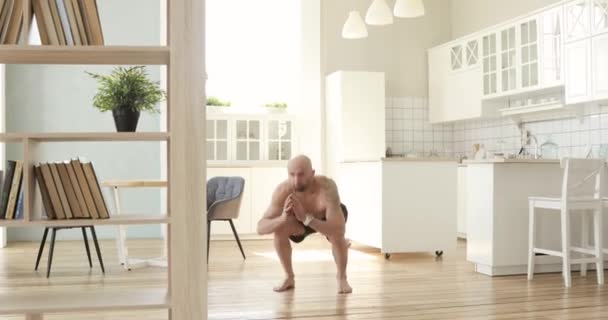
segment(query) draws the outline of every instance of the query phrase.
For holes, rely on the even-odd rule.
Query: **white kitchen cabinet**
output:
[[[539,46],[541,59],[540,63],[541,83],[542,87],[552,87],[564,84],[563,73],[563,13],[562,6],[544,11],[540,16],[540,44]]]
[[[517,69],[516,54],[517,50],[516,31],[516,26],[512,26],[501,30],[500,35],[501,44],[500,48],[501,56],[500,54],[501,77],[501,92],[508,92],[517,88]]]
[[[462,165],[459,165],[457,171],[457,233],[458,238],[466,238],[466,175],[466,166]]]
[[[520,55],[520,87],[523,89],[527,89],[539,86],[538,49],[538,23],[536,18],[532,18],[524,21],[519,24],[519,34],[520,43],[519,41]]]
[[[498,84],[497,65],[497,37],[496,33],[492,33],[482,37],[482,53],[483,75],[483,94],[487,96],[488,95],[492,95],[497,93]]]
[[[592,0],[591,10],[592,18],[592,34],[599,34],[603,33],[608,32],[608,0]]]
[[[432,252],[455,249],[457,240],[456,231],[456,213],[457,163],[453,161],[431,161],[433,160],[390,159],[362,162],[348,162],[339,164],[339,174],[336,180],[342,202],[347,206],[349,214],[346,226],[346,237],[358,243],[380,249],[384,254],[411,252]]]
[[[591,35],[591,19],[590,0],[577,0],[568,2],[564,5],[565,25],[565,38],[566,42],[575,41],[585,38]]]
[[[456,71],[452,70],[451,58],[453,46],[445,46],[429,49],[429,119],[431,123],[435,123],[478,118],[482,115],[481,103],[482,91],[482,70],[480,65],[479,42],[477,38],[463,40],[462,44],[466,47],[465,54],[465,66]]]
[[[592,89],[593,87],[593,96],[594,100],[608,99],[608,33],[597,36],[592,39],[592,66],[591,68],[593,76]]]
[[[566,104],[573,104],[583,102],[590,100],[591,92],[591,76],[590,72],[591,46],[591,42],[588,38],[574,42],[568,43],[565,46],[565,88]]]

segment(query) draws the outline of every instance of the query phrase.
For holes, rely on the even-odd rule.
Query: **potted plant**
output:
[[[94,96],[93,105],[102,112],[111,110],[113,115],[117,131],[122,132],[132,132],[136,131],[138,121],[141,112],[160,113],[156,105],[166,97],[166,93],[160,89],[158,81],[154,82],[149,79],[144,66],[135,66],[131,67],[118,67],[114,69],[110,75],[100,75],[84,71],[99,82],[98,93]]]

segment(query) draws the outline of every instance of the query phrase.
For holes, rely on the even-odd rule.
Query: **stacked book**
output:
[[[6,163],[6,172],[1,180],[3,180],[0,184],[1,189],[0,194],[0,219],[14,220],[15,219],[22,219],[23,215],[23,194],[24,190],[23,185],[23,161],[19,160],[8,160]]]
[[[104,45],[104,40],[96,0],[31,0],[38,30],[42,45],[65,45],[69,46],[92,45]],[[24,1],[22,0],[0,0],[1,1]]]
[[[24,10],[25,0],[0,0],[0,44],[17,44],[19,41],[23,27],[24,19]]]
[[[34,166],[34,173],[40,189],[42,197],[42,202],[48,219],[81,219],[85,218],[100,219],[105,219],[109,218],[108,210],[97,178],[92,163],[85,160],[73,159],[61,162],[41,163]]]

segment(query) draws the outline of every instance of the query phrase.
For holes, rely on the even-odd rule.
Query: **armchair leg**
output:
[[[211,224],[211,220],[207,220],[207,264],[209,260],[210,238]]]
[[[38,268],[42,253],[43,253],[44,248],[46,240],[48,233],[48,227],[46,227],[44,231],[43,237],[41,241],[39,249],[35,266],[35,270],[39,269]]]
[[[231,218],[229,221],[229,222],[236,240],[240,250],[244,260],[245,259],[246,259],[243,248],[242,247],[241,243],[235,228],[233,222]]]
[[[91,269],[92,267],[92,262],[91,258],[89,245],[88,241],[88,237],[86,231],[86,227],[82,227],[81,229],[82,229],[83,238],[85,245],[87,256],[90,267]]]
[[[95,230],[93,226],[91,226],[89,227],[93,238],[99,262],[101,267],[102,273],[105,273],[105,269],[104,267],[100,249],[96,235],[96,234]]]

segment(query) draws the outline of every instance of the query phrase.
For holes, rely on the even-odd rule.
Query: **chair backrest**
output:
[[[235,219],[239,217],[240,206],[244,191],[245,181],[242,177],[214,177],[207,182],[207,216],[209,220],[228,219]]]
[[[562,201],[575,198],[596,199],[601,202],[602,196],[602,183],[604,172],[605,161],[601,159],[585,159],[563,158],[561,161],[561,166],[564,170],[562,189]]]

